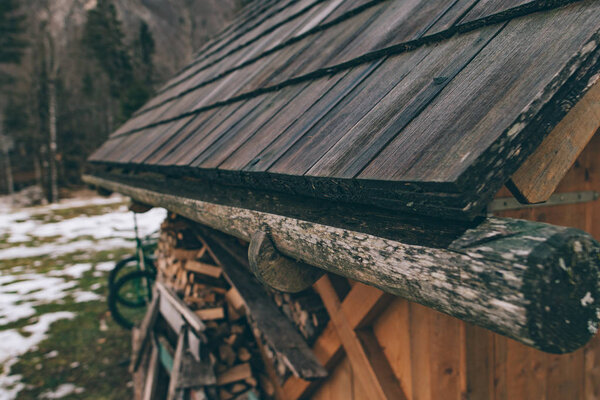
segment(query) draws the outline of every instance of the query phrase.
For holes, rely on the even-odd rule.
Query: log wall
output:
[[[566,355],[546,354],[491,332],[402,299],[394,299],[369,325],[394,375],[387,378],[399,384],[407,400],[466,399],[504,400],[521,399],[600,399],[600,339],[598,335],[584,348]],[[334,327],[329,327],[315,345],[315,352],[322,361],[328,361],[332,371],[328,380],[319,385],[293,380],[288,381],[285,387],[292,398],[300,393],[318,400],[351,399],[371,399],[373,395],[364,389],[364,366],[353,364],[351,358],[341,354],[333,364],[333,349],[339,344],[341,335],[336,334]],[[581,204],[534,208],[523,210],[502,212],[501,216],[519,218],[578,228],[588,232],[600,241],[600,201]],[[600,134],[597,133],[557,189],[556,193],[594,190],[600,192]],[[353,309],[352,305],[343,303],[352,301],[351,292],[342,303],[341,308]],[[497,196],[511,196],[507,190],[503,190]],[[358,316],[350,315],[348,319],[351,323]]]

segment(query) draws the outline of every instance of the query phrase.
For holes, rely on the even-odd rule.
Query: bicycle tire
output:
[[[137,261],[137,256],[134,255],[123,259],[116,263],[114,268],[110,272],[108,278],[108,285],[109,291],[113,292],[116,282],[119,278],[119,274],[129,263]],[[154,261],[148,257],[144,257],[144,262],[149,272],[155,276],[156,276],[156,270],[154,265]],[[131,303],[126,299],[119,297],[118,301],[127,306],[131,307],[135,307],[135,305]],[[128,274],[122,275],[124,276]]]
[[[122,300],[122,296],[119,295],[120,290],[130,281],[137,280],[145,280],[151,287],[155,279],[155,274],[153,274],[148,271],[137,270],[129,273],[119,278],[115,283],[111,289],[110,287],[107,301],[109,310],[114,321],[122,327],[129,330],[133,328],[134,324],[132,321],[125,317],[118,307],[119,303],[127,308],[140,308],[145,306],[149,303],[151,299],[147,299],[143,304],[139,305],[135,302],[136,306],[132,307],[128,307]]]

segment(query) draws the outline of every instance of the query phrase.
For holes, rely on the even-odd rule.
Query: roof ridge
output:
[[[205,44],[193,53],[192,58],[194,60],[201,56],[203,52],[211,48],[218,42],[227,38],[226,34],[231,34],[231,30],[236,30],[256,17],[263,11],[260,7],[266,9],[273,6],[281,0],[265,0],[260,6],[255,8],[253,11],[247,13],[243,12],[250,8],[251,2],[249,2],[238,10],[239,15],[231,21],[222,29],[214,35],[208,38]],[[189,67],[186,65],[180,69],[179,73]]]
[[[359,65],[374,61],[387,56],[400,54],[427,45],[441,42],[458,33],[470,32],[487,26],[504,22],[520,17],[529,15],[537,12],[549,10],[568,4],[583,1],[581,0],[538,0],[488,16],[461,24],[453,25],[451,28],[415,39],[399,43],[366,53],[353,59],[332,66],[320,68],[275,84],[240,94],[178,115],[173,117],[158,121],[111,136],[110,140],[121,137],[150,128],[179,120],[186,117],[199,114],[205,111],[248,99],[279,90],[285,87],[316,79],[346,70]],[[180,98],[198,88],[191,88],[172,98]],[[159,105],[164,105],[169,101],[164,101]]]
[[[143,108],[135,112],[133,116],[142,115],[147,112],[157,108],[178,97],[183,94],[188,93],[218,80],[263,58],[289,46],[305,38],[330,28],[354,16],[371,7],[389,0],[372,0],[346,12],[330,22],[317,26],[297,36],[295,36],[267,50],[235,67],[226,70],[212,78],[206,80],[185,91],[181,92],[147,108]],[[251,44],[263,36],[262,34],[256,38],[241,45],[230,52],[206,65],[197,70],[195,74],[189,75],[160,89],[155,95],[159,95],[192,78],[198,73],[210,67],[215,65],[237,51]],[[190,68],[192,63],[180,71],[179,74]],[[320,0],[312,5],[319,4],[325,0]]]
[[[235,48],[229,51],[225,54],[203,66],[192,74],[188,75],[184,78],[166,84],[157,91],[154,95],[159,95],[187,80],[193,78],[198,73],[215,64],[238,51],[250,45],[264,36],[269,33],[293,20],[326,0],[314,0],[310,5],[304,8],[280,22],[259,33],[255,38],[241,44]],[[184,73],[224,48],[236,40],[243,36],[269,19],[275,16],[287,8],[302,0],[289,0],[287,4],[273,11],[269,14],[245,29],[239,32],[232,38],[207,54],[199,54],[193,61],[182,68],[174,75],[176,77]],[[135,112],[133,116],[140,115],[156,107],[154,106],[146,108],[143,108]],[[386,0],[377,0],[380,1],[388,1]],[[274,5],[268,6],[273,7]]]

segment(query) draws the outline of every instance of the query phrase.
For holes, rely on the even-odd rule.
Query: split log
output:
[[[252,377],[252,371],[249,363],[243,363],[235,366],[221,374],[217,378],[217,385],[221,385],[220,386],[239,381],[247,379]]]
[[[553,353],[570,352],[584,345],[597,331],[599,299],[600,245],[589,235],[579,230],[511,219],[490,218],[464,233],[445,248],[431,248],[426,245],[409,244],[349,230],[241,208],[218,205],[135,187],[88,175],[86,182],[125,194],[145,203],[163,207],[195,221],[247,241],[256,232],[268,227],[271,239],[279,252],[291,258],[361,282],[494,331],[541,350]]]
[[[226,316],[222,307],[216,307],[218,308],[202,309],[194,311],[194,312],[200,319],[204,321],[209,320],[215,320],[222,319]]]
[[[201,262],[193,260],[188,260],[184,266],[185,270],[192,272],[201,274],[209,276],[215,278],[219,278],[222,272],[221,268],[214,266]]]

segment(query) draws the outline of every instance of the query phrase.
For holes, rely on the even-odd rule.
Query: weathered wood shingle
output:
[[[97,165],[218,179],[223,184],[235,184],[410,211],[457,217],[474,217],[549,132],[598,78],[600,1],[455,0],[284,0],[258,3],[201,50],[196,59],[169,82],[89,159]]]

